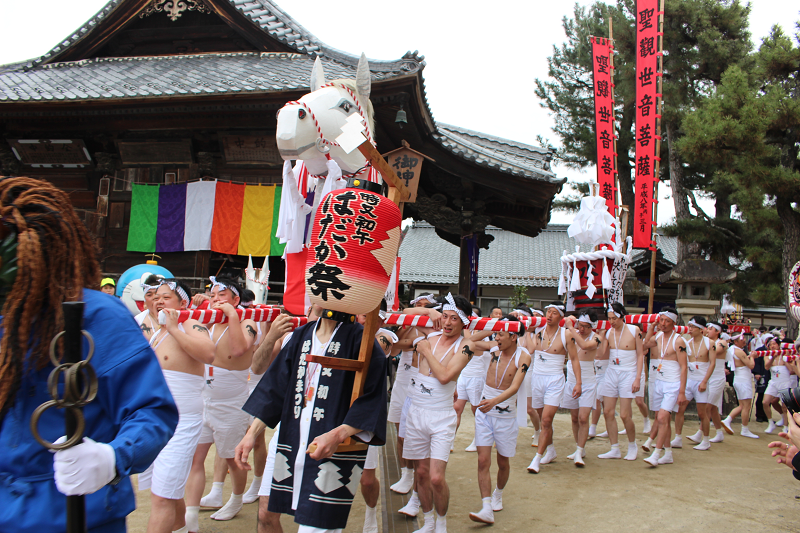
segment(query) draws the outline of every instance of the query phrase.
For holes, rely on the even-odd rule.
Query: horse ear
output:
[[[310,88],[311,92],[315,91],[323,87],[326,83],[325,76],[322,63],[319,55],[316,59],[312,70],[310,82]]]
[[[371,78],[368,61],[365,54],[362,52],[357,68],[356,83],[359,96],[362,100],[369,100],[371,89]]]

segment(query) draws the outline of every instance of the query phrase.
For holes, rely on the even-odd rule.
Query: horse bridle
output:
[[[329,154],[331,147],[340,147],[339,143],[329,140],[325,138],[318,121],[314,113],[308,105],[304,102],[299,100],[287,102],[283,108],[293,105],[301,106],[303,109],[313,120],[319,136],[316,142],[317,149],[328,158],[330,158]],[[370,143],[375,144],[372,138],[368,120],[358,99],[355,94],[350,88],[343,84],[331,83],[327,83],[320,88],[333,87],[338,87],[346,90],[353,99],[356,105],[359,114],[365,123],[366,129],[366,136]],[[301,115],[300,118],[303,119],[305,117]]]

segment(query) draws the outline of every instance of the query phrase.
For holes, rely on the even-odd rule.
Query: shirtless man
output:
[[[686,404],[680,406],[678,411],[675,415],[675,437],[671,442],[671,448],[682,448],[682,439],[681,435],[684,422],[684,414],[689,402],[695,399],[697,412],[700,419],[700,428],[696,434],[686,437],[691,441],[700,443],[693,449],[698,450],[710,450],[709,436],[710,422],[708,407],[708,383],[714,371],[717,361],[711,348],[711,341],[703,335],[707,325],[705,317],[694,316],[688,323],[691,338],[687,343],[688,368],[686,391]]]
[[[706,331],[706,335],[711,341],[715,349],[715,364],[713,372],[708,382],[708,405],[707,409],[711,420],[716,428],[716,436],[710,439],[709,443],[716,443],[723,442],[724,438],[723,429],[727,430],[721,422],[721,418],[720,414],[722,407],[724,388],[727,383],[725,372],[725,364],[728,346],[727,342],[721,339],[722,327],[718,322],[709,321]]]
[[[403,453],[405,459],[414,461],[418,492],[425,523],[418,533],[446,533],[446,515],[449,503],[449,488],[445,479],[446,468],[457,422],[453,401],[457,377],[475,354],[484,351],[488,344],[464,339],[461,332],[469,325],[470,304],[465,298],[448,294],[440,317],[441,331],[430,334],[428,338],[417,343],[416,348],[420,355],[418,376],[411,381],[409,395],[413,400],[408,412],[406,433]],[[434,523],[434,506],[437,516]]]
[[[531,447],[538,447],[541,427],[538,412],[531,406],[530,389],[530,384],[531,378],[535,365],[535,360],[532,360],[531,370],[526,374],[522,392],[518,392],[518,397],[525,397],[527,410],[527,415],[530,419],[534,427],[534,432],[531,443]],[[544,326],[539,327],[531,326],[524,335],[519,338],[518,343],[532,354],[536,346],[536,336],[540,330],[544,329]],[[530,309],[532,318],[544,317],[544,313],[540,310],[536,309]],[[522,421],[523,427],[527,425],[527,421]],[[512,311],[511,315],[515,314]]]
[[[403,408],[408,392],[408,386],[411,378],[412,360],[414,352],[411,343],[419,336],[419,332],[414,327],[406,327],[400,333],[398,343],[393,347],[393,351],[399,351],[400,355],[397,371],[392,389],[387,421],[395,424],[398,433],[397,440],[397,453],[401,470],[401,478],[389,488],[400,494],[406,494],[412,489],[414,482],[413,466],[402,457],[403,439],[399,434],[399,426]],[[412,308],[423,308],[432,301],[436,301],[432,295],[424,295],[411,301]]]
[[[149,340],[156,354],[168,385],[179,410],[179,421],[175,433],[150,467],[139,476],[138,490],[151,489],[151,509],[147,529],[148,533],[186,532],[184,493],[195,449],[199,440],[203,419],[203,406],[201,395],[204,383],[204,364],[210,364],[214,358],[214,347],[206,327],[193,320],[178,324],[177,319],[178,311],[186,309],[189,304],[190,288],[176,279],[162,280],[154,298],[156,312],[163,310],[166,316],[166,323]]]
[[[592,412],[590,425],[588,431],[588,438],[602,437],[607,438],[609,433],[606,431],[599,435],[597,433],[597,427],[600,417],[603,413],[603,397],[601,392],[603,389],[603,384],[606,372],[609,365],[609,351],[607,348],[607,342],[604,334],[600,340],[606,344],[595,351],[595,355],[594,368],[595,366],[596,396],[595,405]]]
[[[156,293],[163,279],[163,276],[152,274],[140,284],[144,294],[144,305],[145,309],[134,317],[146,338],[150,340],[151,338],[159,328],[157,312],[155,302]]]
[[[553,431],[552,425],[553,419],[562,400],[565,387],[564,367],[566,358],[569,360],[576,378],[571,394],[574,399],[580,398],[582,391],[581,371],[572,332],[558,324],[565,316],[564,306],[559,302],[553,302],[545,307],[547,326],[537,334],[536,347],[533,354],[535,361],[531,381],[531,406],[537,410],[542,426],[537,453],[526,470],[531,473],[538,473],[542,464],[547,464],[556,458],[556,451],[552,443]]]
[[[461,416],[468,401],[470,403],[473,416],[476,414],[477,406],[481,402],[489,357],[485,352],[479,356],[473,357],[458,377],[456,390],[457,396],[454,406],[457,416],[457,431],[460,426]],[[465,451],[470,452],[477,452],[475,436],[472,441]],[[493,316],[498,309],[493,309],[493,314],[489,317],[496,318],[502,318]]]
[[[657,431],[657,440],[652,455],[643,460],[652,467],[673,463],[672,451],[670,446],[671,430],[671,413],[677,410],[678,406],[686,403],[685,391],[688,371],[687,366],[687,351],[685,342],[682,337],[675,332],[674,327],[678,319],[676,309],[665,307],[659,314],[658,328],[662,331],[656,334],[656,322],[650,325],[644,343],[644,349],[655,348],[659,357],[651,403],[651,407],[658,410],[654,432]],[[642,447],[648,452],[651,439]],[[662,450],[666,447],[665,454],[661,457]]]
[[[624,458],[633,461],[638,457],[635,426],[632,417],[632,405],[635,395],[641,387],[641,375],[643,371],[644,357],[641,331],[636,327],[625,323],[626,310],[622,304],[615,302],[607,309],[607,317],[611,326],[605,336],[608,348],[610,362],[605,375],[602,389],[597,392],[603,396],[603,407],[608,437],[611,444],[611,450],[597,457],[603,459],[618,459],[622,457],[618,442],[618,428],[615,416],[617,398],[620,398],[620,414],[629,443],[627,453]]]
[[[747,343],[743,333],[740,332],[732,338],[733,345],[734,379],[733,385],[736,391],[737,397],[739,403],[722,422],[729,434],[734,432],[731,426],[733,419],[740,414],[742,421],[741,436],[750,438],[759,439],[758,435],[753,434],[748,427],[750,417],[751,403],[754,391],[752,370],[755,363],[752,357],[743,350]]]
[[[245,490],[247,476],[246,471],[238,467],[235,458],[235,449],[248,430],[249,416],[241,409],[249,395],[248,380],[257,333],[257,325],[251,320],[239,321],[236,311],[242,289],[232,279],[223,277],[217,278],[212,277],[211,308],[222,311],[228,319],[228,324],[215,324],[210,331],[215,347],[214,363],[208,369],[208,385],[203,389],[204,411],[203,430],[196,450],[186,491],[187,509],[187,524],[191,532],[198,532],[198,515],[201,496],[205,485],[205,475],[204,462],[212,443],[216,444],[217,454],[227,461],[232,480],[232,494],[225,506],[210,516],[216,520],[229,520],[236,516],[243,506],[242,496]]]
[[[764,395],[763,404],[764,411],[769,423],[765,433],[770,434],[779,426],[772,418],[772,412],[771,407],[774,401],[779,400],[779,391],[785,389],[791,388],[790,370],[786,363],[784,356],[767,356],[764,358],[765,370],[770,371],[771,377]],[[768,341],[766,346],[767,350],[776,350],[780,349],[780,342],[776,337],[772,337]]]
[[[567,458],[574,460],[576,467],[583,467],[585,454],[584,448],[588,438],[589,426],[589,417],[595,404],[596,391],[595,359],[598,351],[605,351],[605,340],[592,331],[597,325],[597,316],[593,309],[579,315],[577,331],[571,320],[567,320],[566,325],[573,335],[573,339],[578,348],[577,357],[580,365],[582,389],[580,399],[574,399],[571,392],[575,383],[575,376],[572,365],[567,366],[567,382],[561,404],[561,408],[570,409],[571,413],[573,435],[577,446],[576,451]]]
[[[494,512],[503,510],[502,495],[510,474],[510,458],[514,456],[519,429],[516,417],[516,394],[523,382],[531,362],[530,354],[517,343],[518,334],[501,331],[495,335],[496,347],[490,349],[491,357],[475,421],[476,442],[478,454],[478,481],[482,502],[482,511],[469,514],[469,518],[474,521],[490,524],[494,523]],[[492,445],[496,445],[498,472],[495,491],[491,492],[491,476],[490,472]],[[503,320],[518,322],[514,317],[509,316]]]

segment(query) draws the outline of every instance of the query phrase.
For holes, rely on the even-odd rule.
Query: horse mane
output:
[[[356,84],[356,80],[347,78],[349,79],[334,79],[331,83],[344,85],[353,91],[353,93],[359,96],[359,102],[366,113],[368,125],[374,141],[376,137],[376,134],[374,124],[374,112],[372,104],[369,99],[364,100],[358,92]]]

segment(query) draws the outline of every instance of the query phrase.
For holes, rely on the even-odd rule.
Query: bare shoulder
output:
[[[184,330],[189,334],[194,334],[201,333],[209,336],[209,331],[207,327],[196,320],[190,319],[183,322]]]

